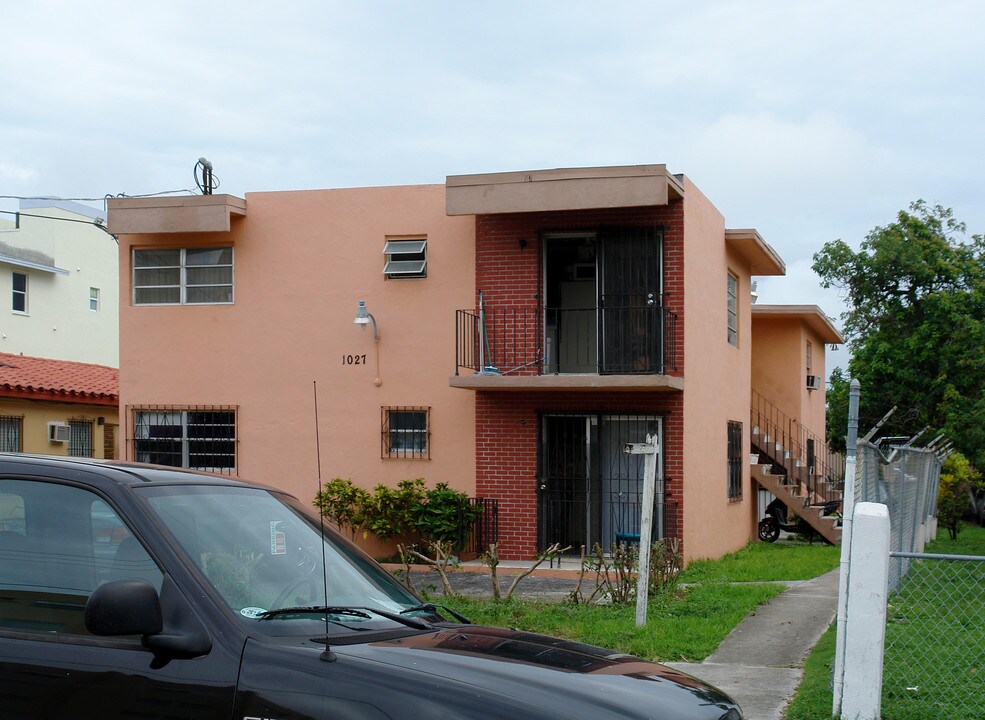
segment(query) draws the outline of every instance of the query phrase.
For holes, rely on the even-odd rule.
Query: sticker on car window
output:
[[[283,555],[287,553],[286,544],[286,537],[284,532],[278,528],[283,524],[283,521],[270,521],[270,549],[271,555]]]
[[[251,607],[245,607],[240,610],[241,615],[250,618],[256,618],[263,614],[263,613],[267,611],[263,608],[250,606]]]

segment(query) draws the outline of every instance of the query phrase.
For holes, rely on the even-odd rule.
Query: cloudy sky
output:
[[[842,310],[836,293],[819,289],[810,258],[825,241],[840,238],[854,244],[917,197],[952,207],[974,232],[985,231],[985,42],[985,4],[977,0],[816,1],[728,0],[677,2],[397,2],[169,0],[163,3],[37,0],[5,4],[0,59],[0,195],[85,198],[194,188],[192,166],[201,155],[211,160],[225,192],[441,182],[449,174],[580,166],[658,163],[688,175],[724,213],[728,227],[756,227],[787,261],[788,277],[760,281],[761,303],[818,303],[832,316]],[[0,209],[14,209],[17,201],[0,200]]]

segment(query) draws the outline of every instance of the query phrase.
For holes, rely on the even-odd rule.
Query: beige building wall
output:
[[[419,476],[472,494],[475,482],[474,395],[449,388],[448,377],[454,373],[455,310],[474,304],[474,217],[446,217],[444,185],[248,193],[245,218],[234,218],[230,232],[121,235],[119,266],[131,269],[131,248],[233,245],[236,301],[230,305],[135,307],[130,297],[131,276],[124,270],[120,285],[122,346],[120,391],[123,437],[130,437],[131,408],[149,405],[232,405],[237,407],[238,476],[282,488],[309,503],[316,492],[318,475],[314,388],[317,383],[322,479],[349,478],[365,488]],[[430,407],[430,459],[381,459],[381,408],[389,406]],[[427,278],[385,279],[383,247],[388,239],[427,238]],[[374,342],[372,331],[353,324],[358,300],[365,300],[379,327],[379,342]],[[182,368],[180,381],[175,382],[175,368]]]
[[[22,449],[23,453],[63,456],[69,455],[69,442],[48,442],[48,422],[89,421],[92,425],[93,458],[120,457],[114,449],[118,449],[117,427],[120,423],[116,406],[94,405],[40,401],[15,398],[0,398],[0,416],[21,417]]]
[[[756,316],[753,321],[752,389],[771,403],[788,418],[795,420],[820,439],[825,440],[826,390],[825,342],[832,340],[822,336],[801,317],[772,318],[768,316]],[[807,343],[811,344],[811,374],[821,378],[821,387],[817,390],[807,390]]]
[[[742,547],[751,537],[753,527],[749,508],[753,500],[750,488],[748,463],[743,463],[743,496],[741,501],[730,503],[727,490],[727,424],[730,419],[742,422],[747,446],[750,398],[749,383],[750,368],[749,271],[747,263],[726,248],[724,218],[692,182],[685,177],[684,207],[685,219],[684,253],[685,293],[684,490],[684,546],[690,560],[689,548],[701,547],[700,557],[715,557]],[[738,276],[739,347],[730,346],[727,339],[727,275],[729,270]]]

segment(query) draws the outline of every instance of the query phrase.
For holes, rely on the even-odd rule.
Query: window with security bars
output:
[[[382,407],[381,458],[405,458],[430,459],[430,432],[429,423],[430,407]]]
[[[162,407],[133,409],[133,433],[132,442],[135,461],[228,474],[234,474],[236,469],[236,408],[221,406],[202,406],[193,408]]]
[[[140,305],[229,304],[233,302],[233,247],[218,247],[214,248],[166,248],[133,250],[133,304]]]
[[[5,452],[22,452],[22,432],[23,416],[0,416],[0,451]]]
[[[743,430],[742,423],[738,421],[728,421],[728,457],[727,461],[728,475],[728,497],[730,501],[738,501],[742,499],[742,480],[743,444]]]
[[[68,455],[74,457],[93,457],[93,424],[91,420],[69,420],[68,424],[70,429],[69,434]]]

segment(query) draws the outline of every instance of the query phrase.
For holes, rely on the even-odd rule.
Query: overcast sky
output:
[[[634,2],[339,2],[171,1],[159,3],[51,1],[5,2],[0,47],[0,195],[90,197],[194,188],[193,165],[201,155],[212,161],[223,192],[443,182],[447,174],[584,166],[659,163],[690,177],[725,215],[727,227],[755,227],[786,261],[787,278],[760,280],[760,303],[818,303],[832,316],[842,311],[836,292],[820,290],[809,264],[822,243],[839,237],[856,246],[866,233],[918,198],[952,207],[973,233],[985,231],[985,42],[985,3],[975,0]],[[17,207],[0,199],[0,210]]]

